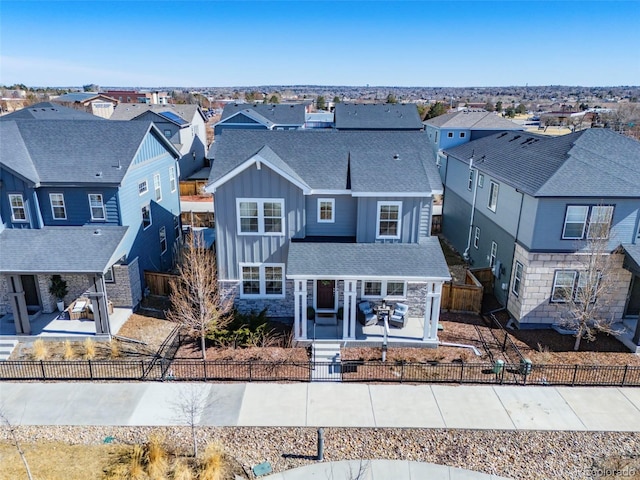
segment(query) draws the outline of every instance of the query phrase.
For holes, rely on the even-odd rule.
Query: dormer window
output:
[[[50,200],[53,218],[55,220],[66,220],[66,209],[64,199],[64,195],[61,193],[51,193],[49,196]]]
[[[96,220],[105,220],[106,217],[102,194],[90,194],[88,195],[91,213],[91,219],[95,221]]]
[[[26,215],[26,211],[24,202],[23,198],[21,194],[10,194],[8,195],[11,208],[12,222],[22,222],[27,221]]]

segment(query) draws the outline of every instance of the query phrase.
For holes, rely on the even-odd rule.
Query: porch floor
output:
[[[624,318],[621,322],[613,324],[614,329],[619,332],[619,333],[614,336],[622,343],[626,346],[634,353],[640,354],[640,346],[634,344],[633,339],[637,324],[640,320],[638,319]]]
[[[343,332],[343,321],[339,318],[336,325],[319,325],[310,320],[307,323],[307,342],[314,340],[314,327],[315,329],[315,340],[328,340],[352,343],[369,343],[377,345],[382,345],[384,338],[384,323],[379,321],[376,325],[364,326],[356,322],[355,340],[346,340],[342,338]],[[416,346],[425,345],[435,345],[438,340],[433,340],[423,341],[423,331],[424,319],[419,317],[408,317],[405,327],[401,328],[392,327],[390,326],[387,338],[389,344],[416,344]],[[300,342],[304,343],[306,341],[302,340]]]
[[[0,336],[5,339],[20,339],[36,337],[44,337],[69,338],[96,335],[94,321],[89,319],[67,320],[58,319],[59,312],[47,313],[38,312],[38,314],[30,315],[31,335],[16,335],[13,314],[7,314],[0,318]],[[114,312],[109,316],[112,329],[112,334],[116,334],[132,314],[132,309],[128,308],[114,308]]]

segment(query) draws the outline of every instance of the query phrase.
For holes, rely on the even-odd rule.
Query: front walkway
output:
[[[13,314],[8,314],[0,317],[0,336],[4,339],[9,340],[13,339],[26,340],[34,340],[38,338],[73,339],[74,337],[95,336],[96,332],[95,324],[93,320],[86,319],[70,320],[58,320],[59,312],[45,313],[40,313],[29,316],[32,335],[16,335]],[[109,315],[112,332],[115,335],[132,314],[132,310],[128,308],[114,308],[114,312]]]
[[[193,396],[206,399],[205,405],[195,423],[202,426],[331,427],[419,428],[444,429],[576,431],[640,432],[640,389],[607,387],[559,387],[483,386],[343,384],[339,383],[233,384],[174,382],[124,383],[56,382],[52,383],[2,382],[0,386],[0,404],[9,421],[21,425],[93,425],[160,426],[184,425],[184,419],[176,415],[176,405]]]

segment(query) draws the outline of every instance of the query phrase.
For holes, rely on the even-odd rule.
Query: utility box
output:
[[[531,373],[532,367],[532,363],[530,359],[526,358],[520,361],[520,373],[524,375],[528,375]]]
[[[498,374],[502,373],[504,366],[504,361],[500,359],[499,359],[495,361],[493,368],[493,373]]]

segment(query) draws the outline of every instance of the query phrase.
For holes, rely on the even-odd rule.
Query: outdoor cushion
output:
[[[86,302],[84,301],[76,301],[72,310],[72,313],[81,313],[84,309],[86,306]]]
[[[408,311],[408,306],[399,302],[395,307],[394,311],[389,320],[389,325],[394,327],[403,328],[405,324],[406,320],[406,316]]]

